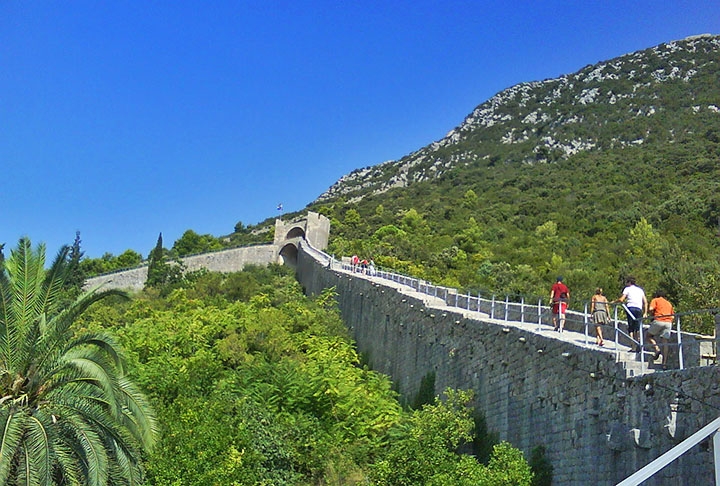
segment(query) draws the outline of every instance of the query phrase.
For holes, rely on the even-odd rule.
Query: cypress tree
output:
[[[158,287],[164,283],[166,271],[166,265],[164,257],[164,251],[163,246],[162,233],[160,233],[155,248],[150,252],[149,259],[148,274],[145,286],[146,288],[151,287]]]

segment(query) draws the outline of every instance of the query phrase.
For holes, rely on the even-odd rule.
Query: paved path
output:
[[[640,354],[630,352],[630,347],[606,339],[603,347],[597,346],[595,342],[594,329],[591,335],[587,335],[583,332],[568,330],[561,332],[556,332],[552,326],[542,324],[514,321],[499,319],[491,319],[488,314],[447,305],[444,299],[421,292],[407,285],[377,276],[372,276],[358,271],[354,272],[336,265],[332,270],[374,282],[375,284],[396,289],[399,293],[422,301],[430,309],[435,309],[440,312],[444,311],[458,313],[467,318],[496,323],[501,326],[517,328],[530,333],[541,335],[566,342],[587,349],[591,349],[597,352],[613,355],[618,363],[622,363],[628,377],[651,373],[662,370],[659,359],[656,365],[652,360],[652,352],[646,350],[642,356],[644,364],[641,360]],[[606,334],[613,332],[611,328],[605,327]]]

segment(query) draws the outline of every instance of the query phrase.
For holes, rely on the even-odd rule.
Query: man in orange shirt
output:
[[[672,305],[666,298],[666,294],[662,289],[658,289],[655,293],[650,303],[649,310],[653,317],[652,322],[647,332],[647,342],[653,346],[655,351],[653,358],[655,361],[662,354],[662,365],[663,369],[667,369],[667,359],[668,339],[670,339],[672,323],[674,319],[674,310]],[[654,338],[657,336],[663,339],[663,349],[662,353]]]

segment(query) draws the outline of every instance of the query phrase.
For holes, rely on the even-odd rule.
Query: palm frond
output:
[[[142,467],[137,458],[141,457],[138,441],[128,433],[127,429],[110,415],[101,401],[95,402],[93,396],[82,397],[75,395],[72,400],[57,408],[58,414],[71,422],[81,421],[97,433],[99,437],[104,438],[104,446],[108,456],[108,461],[112,472],[111,476],[116,480],[124,480],[119,484],[136,484],[142,477],[143,472]]]
[[[31,471],[30,477],[39,484],[51,484],[52,458],[53,454],[47,426],[52,420],[40,421],[41,414],[37,414],[28,418],[24,444],[26,452],[26,458],[28,470]]]
[[[127,453],[121,444],[115,444],[115,450],[117,473],[116,472],[117,477],[123,478],[128,486],[137,486],[143,483],[143,470],[139,463],[135,462],[132,458],[132,455]]]
[[[146,450],[150,451],[154,448],[159,432],[159,426],[155,415],[149,403],[146,398],[135,385],[135,384],[123,376],[120,380],[121,390],[124,395],[124,400],[123,415],[125,419],[124,424],[133,435],[143,446]]]
[[[36,365],[39,369],[48,368],[48,363],[55,363],[66,350],[71,337],[70,330],[73,323],[89,306],[105,298],[112,296],[120,296],[124,298],[129,298],[127,293],[116,289],[110,289],[100,292],[89,292],[82,295],[59,314],[49,319],[45,325],[45,330],[38,341],[36,349]]]
[[[70,267],[68,261],[68,256],[70,252],[70,248],[67,244],[61,247],[52,263],[50,268],[46,271],[43,283],[43,294],[40,298],[41,304],[41,308],[50,315],[54,314],[55,308],[58,298],[61,294],[61,291],[68,277]]]
[[[76,452],[81,452],[82,461],[81,463],[84,469],[84,475],[88,485],[93,486],[104,486],[107,484],[108,466],[108,457],[107,452],[99,435],[84,421],[75,416],[65,417],[62,419],[70,426],[70,430],[73,435],[77,445]]]
[[[107,362],[102,354],[86,349],[73,349],[63,359],[63,366],[58,369],[58,374],[52,379],[54,389],[69,384],[79,382],[96,387],[102,394],[103,399],[107,401],[111,413],[117,418],[120,414],[120,404],[116,393],[117,385],[117,377],[112,368]]]
[[[23,434],[27,417],[24,413],[13,413],[9,407],[1,407],[0,412],[0,484],[7,484],[7,481],[12,471],[16,454],[21,447]]]
[[[41,310],[39,306],[39,298],[42,293],[42,286],[45,275],[44,266],[45,244],[39,244],[37,251],[32,251],[30,240],[26,238],[21,238],[16,249],[11,251],[11,256],[5,263],[11,282],[13,300],[11,306],[11,312],[20,331],[28,323],[33,321]]]
[[[75,454],[72,447],[67,443],[68,437],[63,434],[56,434],[53,440],[53,448],[55,461],[53,474],[60,477],[64,480],[64,484],[83,484],[83,470],[80,464],[80,456]]]
[[[0,358],[5,364],[6,369],[10,367],[10,358],[14,350],[15,338],[15,327],[12,319],[10,310],[12,299],[12,288],[11,283],[5,270],[5,261],[4,259],[0,267]]]
[[[70,342],[66,349],[89,347],[93,347],[110,359],[117,374],[125,374],[125,358],[120,349],[120,345],[113,336],[105,333],[87,333]]]

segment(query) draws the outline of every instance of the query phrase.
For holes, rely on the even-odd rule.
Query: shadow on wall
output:
[[[280,251],[280,255],[283,261],[283,264],[291,267],[292,268],[297,268],[298,258],[298,251],[297,247],[293,244],[286,244]]]

